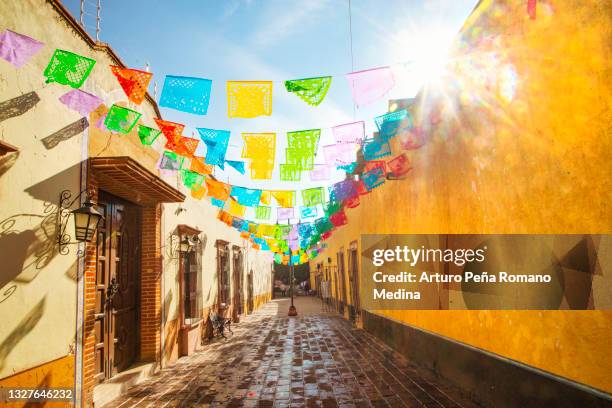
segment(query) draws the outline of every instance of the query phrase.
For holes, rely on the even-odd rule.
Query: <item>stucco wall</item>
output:
[[[76,265],[75,246],[70,246],[70,255],[59,255],[55,243],[55,214],[60,192],[64,189],[79,192],[82,132],[55,143],[49,136],[79,119],[79,115],[59,102],[57,98],[71,89],[57,84],[46,84],[42,74],[56,47],[66,48],[93,57],[91,50],[59,19],[51,7],[39,1],[0,2],[0,29],[8,28],[47,43],[44,48],[26,65],[18,69],[4,60],[0,60],[0,103],[34,91],[41,101],[20,116],[11,117],[0,122],[0,138],[20,149],[18,154],[10,154],[0,159],[0,322],[0,378],[68,355],[73,345],[75,329],[76,299]],[[84,90],[91,91],[92,80],[84,84]],[[72,383],[72,373],[68,374],[68,384]],[[8,295],[13,285],[15,289],[12,295]]]
[[[349,224],[336,230],[328,242],[329,248],[312,262],[312,266],[331,257],[335,266],[337,251],[365,233],[610,233],[612,229],[612,184],[610,160],[612,141],[610,134],[610,7],[599,1],[538,1],[537,20],[529,20],[524,0],[482,1],[465,26],[455,48],[456,63],[451,69],[450,79],[441,88],[431,87],[421,94],[414,112],[418,123],[426,128],[431,141],[424,147],[409,153],[414,168],[406,180],[387,183],[361,199],[361,206],[347,211]],[[612,325],[612,311],[456,311],[378,311],[397,320],[591,386],[608,392],[612,391],[609,332]],[[595,275],[592,287],[606,287],[607,276]]]
[[[152,147],[143,147],[135,131],[127,135],[114,134],[96,127],[98,120],[114,102],[143,113],[140,123],[154,127],[155,106],[146,100],[140,105],[130,103],[108,67],[118,63],[105,50],[95,50],[74,31],[49,3],[41,0],[0,2],[0,29],[8,28],[47,43],[25,67],[17,69],[0,59],[0,103],[34,91],[40,100],[22,115],[0,121],[0,139],[20,148],[20,152],[0,158],[0,261],[0,344],[0,379],[67,355],[73,347],[76,325],[76,247],[72,244],[69,255],[58,255],[55,245],[55,206],[63,188],[76,193],[80,190],[80,162],[87,157],[129,156],[157,175],[156,163],[165,140],[161,136]],[[227,240],[231,245],[246,246],[238,232],[216,220],[216,210],[205,200],[193,200],[184,187],[179,187],[176,176],[166,176],[166,181],[186,193],[188,197],[182,205],[187,211],[175,215],[176,205],[164,205],[162,227],[162,246],[180,223],[201,229],[207,237],[203,261],[203,280],[204,306],[212,305],[216,296],[216,253],[214,244],[217,239]],[[71,132],[49,138],[54,133],[79,120],[79,114],[67,108],[57,99],[72,88],[56,84],[44,84],[43,72],[56,48],[64,49],[95,59],[97,64],[81,89],[101,97],[105,103],[89,117],[89,126],[77,133]],[[246,271],[254,271],[254,296],[270,293],[270,257],[265,253],[249,249],[245,256]],[[164,291],[166,320],[177,319],[179,293],[176,261],[164,252]],[[88,146],[83,146],[83,133],[88,137]],[[72,234],[73,225],[69,223],[68,231]],[[246,275],[244,286],[246,295]]]

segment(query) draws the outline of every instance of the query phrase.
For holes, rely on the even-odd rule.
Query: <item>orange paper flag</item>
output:
[[[139,105],[144,99],[148,86],[153,74],[148,72],[134,69],[120,67],[111,65],[110,67],[112,72],[116,77],[120,85],[126,94],[129,100]]]

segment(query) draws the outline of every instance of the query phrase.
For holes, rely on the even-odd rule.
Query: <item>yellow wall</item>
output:
[[[18,154],[12,153],[0,159],[0,378],[4,378],[50,361],[60,359],[73,353],[76,327],[76,245],[71,245],[69,255],[59,255],[56,243],[56,215],[60,192],[66,188],[78,195],[83,132],[50,144],[49,136],[79,119],[79,114],[66,108],[57,99],[72,88],[54,84],[46,84],[42,74],[56,47],[64,47],[92,57],[92,52],[75,33],[57,18],[57,13],[43,1],[18,1],[0,2],[0,27],[28,35],[47,44],[23,67],[17,68],[4,60],[0,60],[0,103],[35,91],[40,100],[33,108],[18,116],[0,121],[0,138],[20,149]],[[69,223],[66,231],[73,231],[73,225]],[[73,382],[73,373],[69,373],[68,381]],[[87,82],[83,89],[90,90]],[[63,371],[54,376],[67,374]]]
[[[610,122],[610,15],[603,1],[570,0],[561,2],[538,1],[537,20],[530,20],[526,15],[524,0],[482,1],[464,27],[454,50],[455,62],[451,64],[449,78],[424,89],[419,96],[414,112],[418,124],[426,128],[431,140],[425,147],[408,153],[413,163],[413,170],[406,180],[389,182],[362,198],[358,209],[347,210],[349,224],[336,230],[328,242],[329,248],[310,264],[325,262],[330,256],[335,266],[337,250],[366,233],[612,233],[612,179]],[[378,311],[386,316],[608,392],[612,391],[612,347],[609,341],[612,315],[609,311]],[[605,276],[593,277],[593,287],[601,287]],[[513,88],[513,71],[517,79]],[[396,141],[394,151],[399,152]]]

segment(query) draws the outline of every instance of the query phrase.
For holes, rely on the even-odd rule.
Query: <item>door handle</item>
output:
[[[110,282],[106,290],[106,302],[110,304],[111,303],[119,288],[119,285],[116,279],[116,278],[113,277]]]

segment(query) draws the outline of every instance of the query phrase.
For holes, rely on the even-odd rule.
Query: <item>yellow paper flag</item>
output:
[[[270,116],[272,112],[272,81],[227,81],[228,117],[252,118],[264,115]]]
[[[228,210],[229,213],[235,216],[239,217],[243,217],[246,211],[246,207],[239,204],[234,200],[229,200],[230,204]]]
[[[295,201],[295,191],[271,191],[271,195],[275,198],[279,206],[285,208],[294,207]]]

